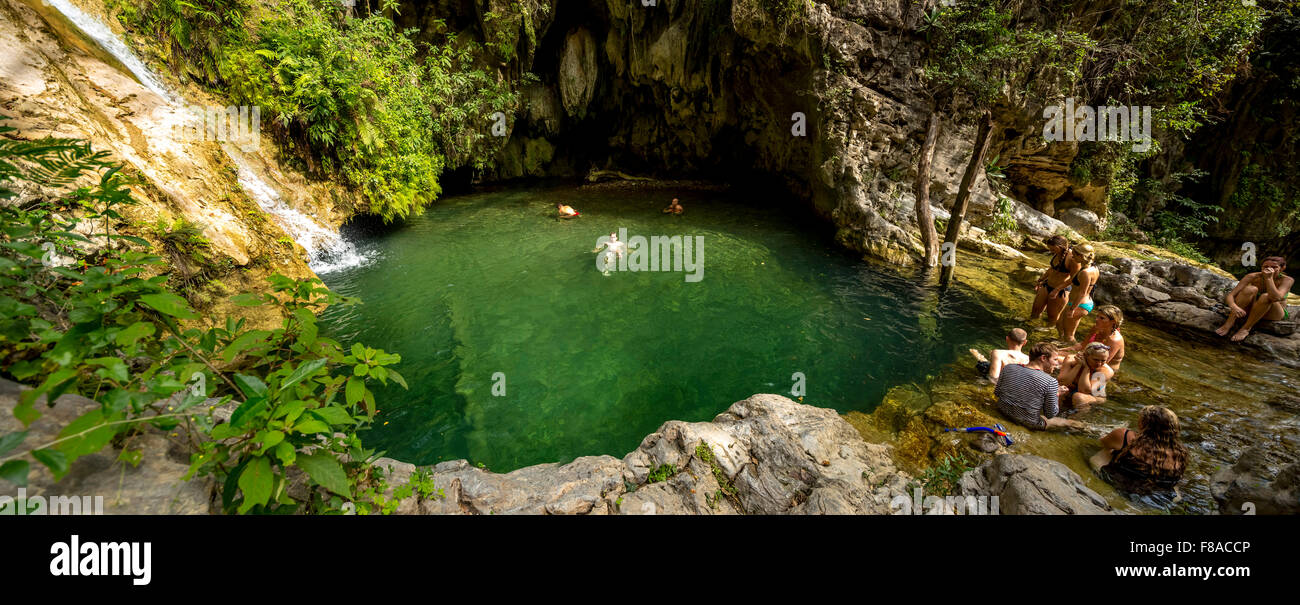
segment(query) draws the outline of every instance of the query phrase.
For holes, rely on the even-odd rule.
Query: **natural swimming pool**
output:
[[[369,264],[322,275],[329,288],[364,300],[360,306],[331,308],[323,315],[327,328],[344,343],[358,341],[402,355],[400,368],[411,389],[381,388],[377,427],[365,436],[368,445],[419,465],[463,457],[497,471],[597,454],[624,455],[666,420],[707,421],[736,401],[758,392],[792,394],[801,373],[806,403],[843,411],[872,409],[891,386],[919,380],[1001,329],[1000,321],[958,288],[941,297],[905,278],[874,268],[832,243],[826,225],[790,204],[761,203],[728,193],[620,191],[561,187],[484,193],[448,198],[400,227],[358,238],[358,248],[373,259]],[[688,236],[703,244],[703,279],[687,281],[688,271],[598,271],[593,250],[600,236],[622,229],[631,236]],[[554,217],[557,200],[574,206],[583,217],[561,221]],[[671,197],[680,197],[687,210],[680,218],[659,212]]]

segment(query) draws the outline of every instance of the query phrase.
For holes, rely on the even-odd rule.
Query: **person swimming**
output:
[[[1230,310],[1224,323],[1214,332],[1220,336],[1225,336],[1230,332],[1237,320],[1244,317],[1245,321],[1242,326],[1230,339],[1234,342],[1239,342],[1245,339],[1258,321],[1266,319],[1275,321],[1289,319],[1289,313],[1286,307],[1286,301],[1295,280],[1281,272],[1286,268],[1285,258],[1275,256],[1265,258],[1261,265],[1261,271],[1248,274],[1240,280],[1234,289],[1224,298]]]
[[[618,236],[612,231],[606,240],[598,245],[592,252],[599,253],[603,252],[603,275],[607,276],[610,275],[610,267],[615,266],[616,260],[624,256],[625,248],[624,243],[618,240]]]
[[[1007,348],[990,351],[988,360],[977,350],[972,348],[970,352],[977,360],[976,369],[996,386],[1001,370],[1007,364],[1018,364],[1023,365],[1029,363],[1029,357],[1021,351],[1027,340],[1028,336],[1025,330],[1018,328],[1014,328],[1004,338]]]
[[[1035,284],[1036,294],[1030,316],[1031,322],[1046,311],[1045,322],[1050,326],[1056,324],[1066,304],[1066,299],[1072,288],[1070,279],[1080,268],[1079,264],[1070,253],[1069,241],[1064,236],[1056,235],[1045,240],[1053,254],[1049,266]]]
[[[669,205],[662,210],[663,213],[671,213],[675,215],[680,215],[683,213],[684,209],[677,198],[673,198]]]
[[[1107,364],[1110,347],[1099,342],[1091,342],[1086,345],[1083,351],[1071,356],[1066,359],[1058,376],[1058,381],[1067,388],[1061,393],[1060,404],[1062,408],[1081,410],[1086,409],[1093,404],[1105,400],[1105,387],[1114,375],[1114,371]]]
[[[1092,342],[1100,343],[1108,347],[1108,352],[1107,364],[1114,373],[1118,371],[1126,353],[1126,342],[1120,331],[1124,318],[1122,311],[1116,305],[1103,305],[1096,308],[1095,321],[1089,337],[1083,342],[1064,348],[1062,352],[1076,352],[1081,351]]]
[[[1087,243],[1074,248],[1070,253],[1074,260],[1079,263],[1080,268],[1071,276],[1070,284],[1073,289],[1057,324],[1058,336],[1070,344],[1076,343],[1075,335],[1077,328],[1083,317],[1093,310],[1094,304],[1091,294],[1100,276],[1098,268],[1093,265],[1096,255],[1094,248]]]
[[[560,218],[575,218],[580,216],[580,213],[571,207],[558,201],[556,205],[558,216]]]
[[[1090,458],[1090,463],[1106,481],[1125,491],[1140,494],[1148,494],[1158,491],[1174,491],[1186,468],[1189,451],[1181,444],[1179,418],[1170,410],[1161,406],[1148,405],[1139,412],[1138,431],[1118,427],[1099,440],[1103,448]]]

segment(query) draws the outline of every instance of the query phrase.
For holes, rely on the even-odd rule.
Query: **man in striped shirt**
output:
[[[1059,369],[1061,363],[1057,355],[1057,348],[1049,342],[1040,342],[1032,347],[1029,353],[1029,363],[1023,365],[1009,364],[1003,368],[994,393],[999,411],[1012,420],[1027,427],[1040,430],[1061,427],[1074,426],[1076,422],[1056,417],[1059,411],[1058,403],[1062,388],[1057,380],[1050,373]]]

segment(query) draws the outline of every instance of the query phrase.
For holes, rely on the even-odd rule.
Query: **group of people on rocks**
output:
[[[1066,413],[1083,410],[1106,401],[1106,387],[1115,377],[1124,359],[1126,344],[1121,331],[1124,313],[1114,305],[1095,306],[1092,294],[1100,276],[1094,247],[1085,243],[1072,247],[1066,238],[1058,235],[1044,241],[1053,253],[1048,267],[1036,282],[1031,321],[1040,317],[1056,329],[1061,344],[1046,340],[1029,345],[1027,331],[1015,327],[1005,337],[1006,348],[992,351],[987,359],[977,350],[970,351],[978,359],[977,369],[993,383],[996,406],[1001,414],[1030,429],[1085,428],[1084,423],[1063,417]],[[1101,450],[1089,460],[1101,476],[1121,488],[1137,494],[1174,489],[1185,469],[1189,453],[1180,441],[1178,417],[1166,407],[1151,405],[1140,410],[1137,429],[1117,428],[1100,438]],[[1238,320],[1246,320],[1230,339],[1235,342],[1245,339],[1258,321],[1290,319],[1284,303],[1295,280],[1284,274],[1285,258],[1268,256],[1261,264],[1261,271],[1246,275],[1226,297],[1228,316],[1216,334],[1227,337]],[[1085,315],[1095,317],[1091,330],[1085,341],[1076,342],[1076,332]]]

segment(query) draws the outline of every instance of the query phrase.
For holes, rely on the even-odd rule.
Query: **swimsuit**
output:
[[[1081,309],[1088,313],[1092,311],[1096,303],[1091,298],[1091,293],[1097,284],[1095,280],[1089,287],[1085,297],[1089,299],[1087,302],[1083,302],[1077,305]],[[1072,278],[1072,285],[1081,285],[1078,281],[1078,275],[1087,269],[1081,269],[1080,272],[1075,274]],[[1067,308],[1074,306],[1072,303],[1067,303]]]
[[[1068,273],[1068,267],[1065,263],[1065,256],[1061,255],[1061,264],[1056,264],[1056,256],[1053,256],[1049,265],[1051,270],[1063,274]],[[1061,298],[1066,298],[1068,292],[1072,289],[1072,285],[1067,285],[1057,296]],[[1050,289],[1050,286],[1045,278],[1042,283]]]
[[[1130,430],[1126,429],[1122,448],[1113,452],[1109,463],[1100,470],[1105,479],[1128,491],[1143,493],[1159,490],[1172,490],[1181,478],[1181,472],[1175,474],[1168,472],[1154,473],[1149,465],[1133,456],[1128,450]]]

